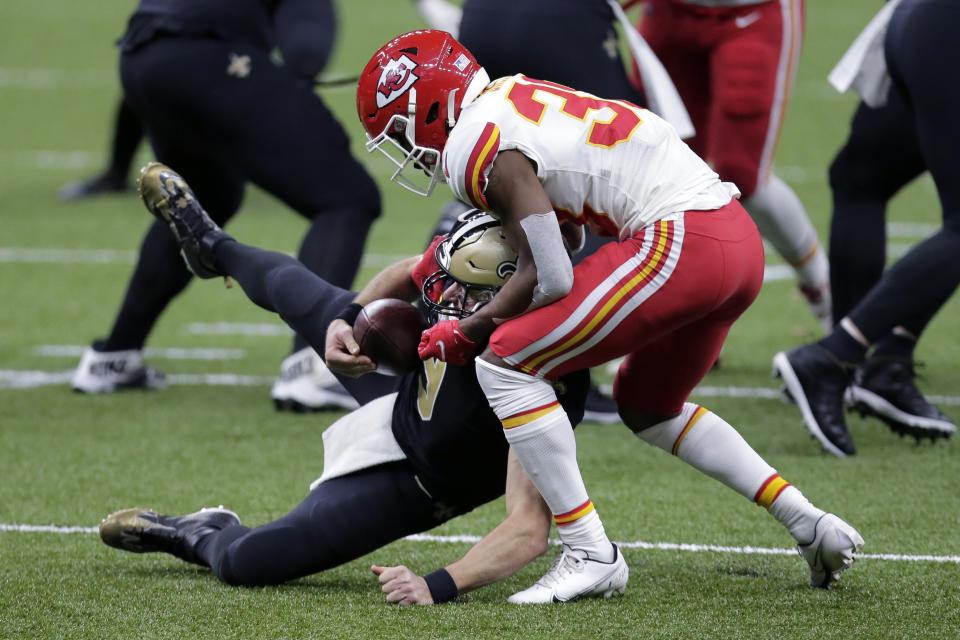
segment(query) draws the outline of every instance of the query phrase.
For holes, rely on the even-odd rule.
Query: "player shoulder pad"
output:
[[[500,129],[495,123],[482,121],[461,121],[452,131],[445,147],[443,155],[443,169],[446,180],[457,197],[479,209],[487,211],[491,209],[484,194],[488,183],[489,174],[500,148],[501,140]]]

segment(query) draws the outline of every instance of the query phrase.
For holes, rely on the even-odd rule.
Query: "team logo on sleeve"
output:
[[[417,68],[417,64],[404,54],[398,59],[389,61],[382,69],[377,88],[376,98],[378,108],[382,108],[392,102],[408,90],[420,77],[412,72]]]

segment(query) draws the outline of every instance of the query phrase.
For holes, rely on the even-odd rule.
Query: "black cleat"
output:
[[[188,562],[205,565],[195,551],[199,542],[211,534],[231,526],[241,524],[237,514],[221,506],[214,508],[204,508],[197,512],[182,516],[171,516],[159,514],[152,510],[135,508],[118,511],[104,518],[99,527],[100,536],[104,543],[110,546],[135,553],[166,552]]]
[[[129,190],[129,185],[124,177],[118,177],[109,172],[68,184],[59,191],[60,200],[69,201],[99,195],[125,192]]]
[[[782,379],[788,399],[797,404],[801,411],[804,425],[821,444],[825,450],[839,457],[854,455],[856,451],[844,420],[844,394],[849,384],[852,366],[840,362],[829,351],[816,344],[808,344],[787,352],[778,352],[773,359],[773,374]]]
[[[606,424],[613,424],[617,423],[621,420],[616,402],[609,396],[605,394],[595,385],[591,384],[588,390],[585,401],[585,408],[583,420]]]
[[[216,244],[232,237],[221,229],[208,215],[200,205],[192,191],[182,177],[165,165],[152,161],[142,169],[137,182],[138,192],[146,207],[156,218],[169,226],[176,239],[188,269],[198,277],[207,279],[227,275],[215,256],[213,250]]]
[[[912,360],[908,358],[890,358],[879,357],[871,359],[858,371],[847,397],[848,408],[858,411],[862,416],[871,415],[883,421],[895,432],[902,436],[911,434],[917,441],[927,436],[933,441],[939,438],[950,438],[957,428],[953,421],[935,406],[927,401],[914,384],[915,373]]]

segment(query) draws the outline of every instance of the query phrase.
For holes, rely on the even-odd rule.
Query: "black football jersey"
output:
[[[392,419],[394,436],[412,464],[422,484],[437,500],[469,510],[504,494],[508,446],[501,424],[490,407],[477,380],[474,365],[456,366],[435,360],[424,361],[419,372],[403,376]],[[566,376],[555,384],[560,402],[575,426],[582,420],[585,399],[589,383],[589,373],[585,371]]]

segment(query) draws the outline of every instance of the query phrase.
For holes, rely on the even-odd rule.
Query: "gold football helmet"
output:
[[[516,270],[518,255],[507,243],[499,220],[488,213],[473,209],[462,214],[445,239],[439,243],[435,251],[435,258],[440,268],[424,281],[422,288],[422,300],[425,307],[435,314],[453,316],[462,318],[470,315],[491,299]],[[432,299],[430,292],[447,288],[452,281],[459,283],[464,290],[459,300]]]

